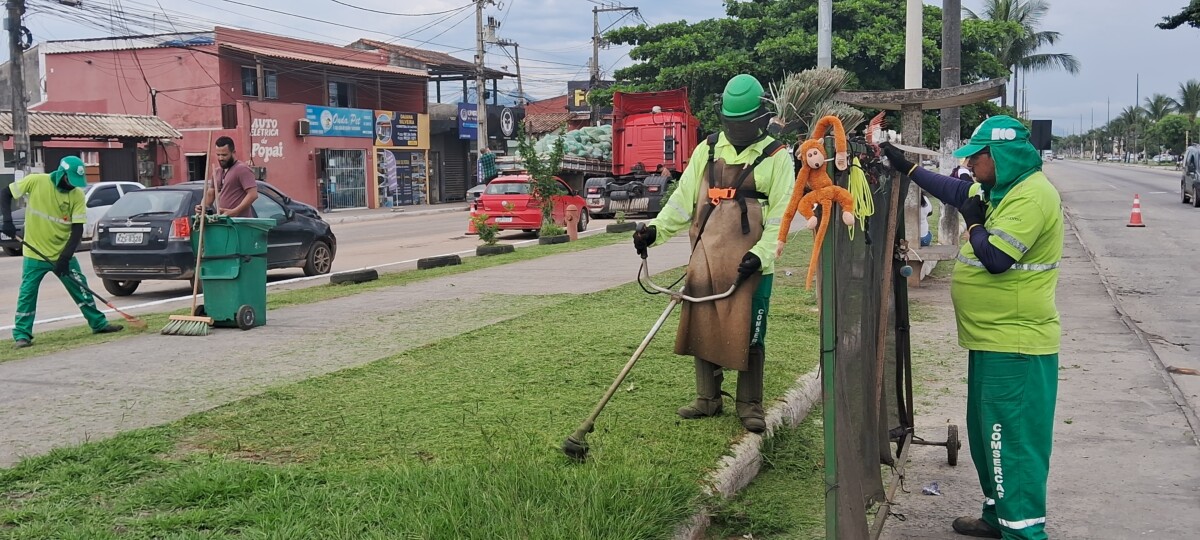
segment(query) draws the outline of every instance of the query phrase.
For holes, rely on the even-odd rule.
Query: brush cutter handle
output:
[[[729,289],[723,293],[701,297],[693,297],[682,294],[682,288],[678,291],[674,291],[662,287],[656,284],[651,280],[647,260],[643,257],[642,263],[639,272],[639,280],[644,279],[645,283],[652,289],[661,293],[670,295],[673,300],[680,300],[695,303],[700,303],[724,299],[732,295],[738,286],[746,279],[741,275]]]

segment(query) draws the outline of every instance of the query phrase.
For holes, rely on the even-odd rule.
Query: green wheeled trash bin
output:
[[[268,231],[278,223],[273,219],[251,218],[239,218],[209,215],[204,225],[204,245],[198,274],[204,293],[203,314],[213,319],[215,326],[240,328],[245,330],[266,324],[266,287]],[[197,249],[198,235],[193,235],[193,249]]]

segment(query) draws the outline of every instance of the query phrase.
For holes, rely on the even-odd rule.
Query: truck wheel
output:
[[[128,296],[133,294],[140,284],[140,281],[127,281],[106,279],[102,279],[103,287],[110,293],[116,296]]]

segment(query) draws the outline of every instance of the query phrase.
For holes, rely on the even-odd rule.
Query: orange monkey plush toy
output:
[[[806,289],[810,288],[832,212],[832,203],[836,201],[842,210],[842,221],[852,227],[855,221],[853,195],[846,189],[835,185],[826,171],[823,137],[826,131],[833,127],[835,153],[835,165],[840,171],[848,168],[848,147],[846,134],[840,120],[834,116],[825,116],[819,120],[814,129],[812,138],[802,143],[797,153],[803,164],[797,174],[792,194],[781,225],[776,250],[776,259],[782,254],[794,215],[798,212],[807,219],[807,229],[817,229],[818,221],[813,209],[819,203],[823,209],[819,228],[816,233],[806,280]],[[808,193],[804,193],[806,186],[812,190]]]

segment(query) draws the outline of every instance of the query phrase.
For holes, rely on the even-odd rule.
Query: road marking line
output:
[[[1149,192],[1149,194],[1163,194],[1174,193],[1172,192],[1160,191],[1156,191],[1154,192]]]

